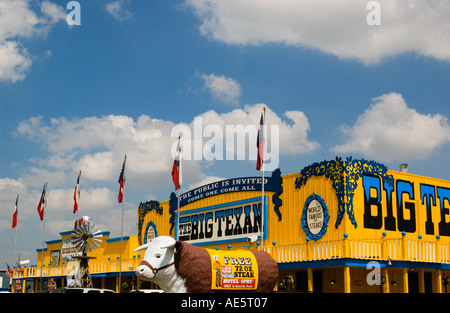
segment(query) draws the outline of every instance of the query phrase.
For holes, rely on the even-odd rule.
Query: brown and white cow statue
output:
[[[154,239],[149,243],[138,247],[135,251],[146,249],[145,256],[136,270],[136,275],[141,279],[147,281],[152,281],[158,285],[164,292],[173,293],[197,293],[216,292],[211,287],[213,276],[211,268],[211,258],[209,252],[204,248],[199,247],[165,236],[161,236]],[[278,280],[278,266],[275,260],[266,252],[250,250],[253,254],[257,262],[258,278],[257,289],[251,291],[272,291]]]

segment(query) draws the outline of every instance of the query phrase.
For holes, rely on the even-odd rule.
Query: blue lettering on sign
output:
[[[180,195],[179,203],[180,207],[190,204],[198,200],[204,199],[212,196],[221,195],[233,192],[256,191],[261,191],[262,183],[262,177],[244,177],[224,180],[208,184],[188,191]],[[277,214],[279,222],[283,218],[280,210],[282,203],[280,196],[283,192],[281,170],[277,169],[272,172],[272,176],[265,177],[264,184],[265,191],[274,193],[271,198],[274,212]],[[170,235],[175,228],[175,224],[176,220],[175,216],[178,206],[177,201],[178,203],[177,197],[173,191],[170,196],[169,207],[169,212],[171,215],[169,222],[171,224]],[[223,216],[224,220],[225,222],[225,216]],[[180,227],[182,226],[180,221]]]
[[[205,185],[191,190],[187,192],[180,195],[180,206],[183,206],[201,199],[216,195],[230,193],[230,192],[251,191],[260,191],[262,183],[262,178],[252,177],[247,178],[241,178],[225,180]],[[265,178],[264,181],[265,186],[269,185],[269,178]],[[267,191],[270,191],[270,185],[269,188]]]
[[[249,235],[260,235],[262,225],[261,216],[261,198],[257,197],[248,199],[181,212],[180,217],[179,239],[178,240],[201,244],[211,244],[211,241],[218,242],[224,242],[241,241],[246,240]],[[264,238],[267,238],[267,196],[265,196],[264,215]]]

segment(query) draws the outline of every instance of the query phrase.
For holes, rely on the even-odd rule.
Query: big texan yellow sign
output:
[[[258,281],[258,270],[256,258],[252,252],[243,250],[231,251],[223,251],[206,249],[210,255],[212,276],[211,287],[212,290],[253,290],[257,289]]]

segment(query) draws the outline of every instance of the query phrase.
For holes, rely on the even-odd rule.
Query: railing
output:
[[[380,241],[376,240],[348,240],[350,245],[350,258],[365,259],[378,259],[378,260],[383,258],[382,249],[382,245],[383,245]]]
[[[443,244],[434,241],[414,240],[401,238],[395,239],[366,240],[364,239],[351,239],[346,238],[341,240],[331,241],[310,242],[296,245],[280,245],[268,246],[264,248],[277,262],[281,263],[337,259],[346,258],[376,260],[407,261],[421,262],[450,263],[450,244]]]
[[[341,240],[331,241],[321,241],[317,242],[311,241],[306,243],[293,245],[276,245],[265,246],[264,249],[279,263],[280,263],[338,259],[345,258],[392,261],[403,261],[426,262],[445,263],[450,264],[450,243],[446,243],[442,244],[435,241],[413,240],[404,238],[371,240],[359,239],[351,239],[345,238]],[[76,260],[59,266],[51,266],[23,268],[23,272],[16,268],[14,272],[14,278],[22,278],[40,277],[42,272],[42,276],[65,276],[74,275],[79,263]],[[120,264],[120,260],[112,260],[101,262],[90,260],[89,265],[90,274],[114,272],[119,272]],[[122,261],[122,272],[131,271],[135,271],[142,258],[135,258]]]
[[[43,277],[68,276],[74,275],[79,265],[79,261],[70,261],[58,266],[30,267],[25,267],[21,269],[15,268],[14,271],[14,278],[38,278],[42,275]],[[120,266],[120,260],[115,260],[100,262],[93,260],[89,260],[89,270],[91,274],[114,272],[119,272]],[[131,271],[135,271],[141,260],[141,258],[133,258],[135,259],[123,260],[122,263],[122,272]]]

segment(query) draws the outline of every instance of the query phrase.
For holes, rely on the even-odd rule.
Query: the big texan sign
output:
[[[260,235],[262,225],[261,216],[261,197],[246,199],[232,202],[181,212],[180,217],[179,240],[186,241],[190,243],[205,243],[210,244],[213,242],[223,242],[244,239],[252,235]],[[264,227],[265,239],[267,236],[267,197],[265,197],[265,220]]]
[[[416,175],[401,172],[389,171],[385,165],[374,161],[360,160],[348,157],[345,161],[338,157],[334,160],[315,163],[302,169],[301,174],[295,181],[295,189],[302,189],[311,177],[324,176],[330,180],[338,201],[338,207],[329,209],[338,211],[334,223],[336,230],[340,225],[346,214],[356,230],[360,228],[398,232],[404,234],[416,233],[419,237],[423,235],[442,236],[450,236],[450,183],[447,181]]]
[[[424,229],[426,235],[450,236],[450,187],[447,182],[436,180],[424,181],[419,177],[411,176],[403,178],[395,178],[393,185],[385,184],[378,176],[370,175],[363,175],[362,180],[364,199],[364,205],[363,222],[364,228],[377,229],[382,229],[390,231],[398,231],[408,233],[414,233]]]
[[[171,193],[169,204],[169,212],[171,216],[169,222],[171,224],[170,231],[177,239],[194,243],[218,241],[223,242],[229,240],[235,241],[239,238],[245,238],[253,234],[261,234],[261,225],[264,225],[265,238],[267,238],[266,225],[268,205],[269,200],[273,205],[273,209],[279,221],[283,220],[280,208],[282,204],[281,196],[283,192],[281,171],[277,168],[271,175],[264,178],[264,187],[265,193],[264,208],[261,208],[261,197],[248,199],[184,211],[180,209],[179,224],[179,235],[174,232],[178,228],[176,224],[178,219],[177,215],[178,199],[175,193]],[[219,181],[195,188],[184,193],[179,196],[179,204],[180,208],[206,198],[233,193],[261,191],[263,182],[262,177],[242,177]],[[265,222],[261,222],[261,209],[264,209]]]

